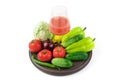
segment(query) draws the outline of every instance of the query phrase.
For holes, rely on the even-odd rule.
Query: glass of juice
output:
[[[69,19],[68,21],[67,13],[67,9],[65,7],[61,6],[57,6],[53,8],[52,11],[52,18],[50,20],[49,29],[53,34],[58,35],[63,35],[67,33],[68,31],[69,33],[70,28]]]

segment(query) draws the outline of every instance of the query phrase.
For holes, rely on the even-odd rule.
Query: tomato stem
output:
[[[34,40],[32,40],[31,43],[34,43]]]
[[[57,52],[60,52],[60,48],[57,48]]]
[[[45,54],[47,53],[45,49],[42,53]]]

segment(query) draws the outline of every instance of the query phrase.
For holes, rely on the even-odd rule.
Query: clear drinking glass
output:
[[[58,35],[63,35],[67,33],[68,31],[69,33],[70,28],[69,19],[68,21],[67,13],[67,9],[65,7],[61,6],[57,6],[52,9],[52,14],[51,12],[52,18],[50,20],[49,29],[53,34]]]

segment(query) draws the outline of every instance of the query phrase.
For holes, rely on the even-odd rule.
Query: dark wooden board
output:
[[[72,74],[76,72],[81,70],[82,69],[90,62],[92,55],[92,51],[88,52],[89,56],[87,60],[83,61],[75,61],[73,62],[73,66],[71,68],[67,69],[63,69],[57,70],[59,69],[54,69],[42,66],[39,65],[32,61],[31,58],[32,55],[30,51],[29,50],[29,55],[30,59],[34,65],[36,67],[40,70],[48,74],[54,75],[61,76]]]

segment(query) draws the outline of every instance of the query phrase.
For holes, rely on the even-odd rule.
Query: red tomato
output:
[[[41,44],[40,40],[35,40],[37,39],[33,40],[29,43],[29,50],[32,52],[38,52],[41,48]]]
[[[52,55],[51,51],[47,50],[48,49],[44,49],[37,54],[37,59],[44,62],[50,61],[52,57]]]
[[[54,48],[53,53],[53,57],[58,58],[64,58],[65,56],[65,51],[63,47],[62,46],[58,46]]]

